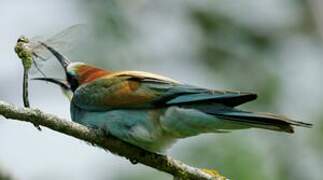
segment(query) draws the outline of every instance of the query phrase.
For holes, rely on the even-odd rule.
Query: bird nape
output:
[[[51,82],[60,85],[64,92],[68,91],[72,94],[70,111],[72,120],[76,122],[92,128],[97,128],[101,129],[107,133],[127,142],[153,152],[162,152],[179,139],[197,135],[203,133],[216,132],[226,132],[239,129],[255,128],[259,128],[290,133],[294,133],[294,126],[311,127],[311,124],[292,120],[284,116],[270,113],[262,113],[245,111],[235,108],[242,104],[256,99],[257,95],[253,93],[245,92],[223,90],[212,90],[181,83],[175,80],[159,75],[151,73],[138,71],[123,71],[117,72],[109,71],[83,63],[77,62],[73,63],[53,48],[45,44],[43,44],[58,60],[64,69],[66,76],[66,80],[60,80],[53,78],[40,78],[36,79]]]

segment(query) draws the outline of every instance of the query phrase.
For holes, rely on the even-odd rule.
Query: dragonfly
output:
[[[23,35],[19,37],[16,44],[14,48],[17,55],[20,59],[23,66],[23,99],[24,107],[29,108],[30,106],[28,95],[28,90],[29,74],[35,73],[37,71],[41,73],[45,78],[46,76],[41,69],[44,63],[53,56],[41,43],[44,43],[56,48],[61,51],[65,52],[73,49],[79,40],[85,33],[86,28],[84,24],[77,24],[67,28],[51,37],[47,39],[43,40],[43,38],[37,37],[30,38],[30,39]],[[34,124],[37,128],[37,129],[41,130],[39,125]]]

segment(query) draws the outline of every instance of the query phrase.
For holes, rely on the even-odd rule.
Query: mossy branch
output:
[[[21,108],[14,106],[0,100],[0,115],[4,116],[5,118],[28,122],[46,127],[58,132],[80,139],[118,155],[126,158],[133,162],[137,162],[151,167],[170,174],[179,179],[190,179],[207,180],[211,179],[222,180],[225,178],[215,173],[210,173],[207,171],[189,166],[168,156],[158,154],[149,152],[122,141],[114,137],[104,135],[101,131],[88,128],[76,123],[62,119],[54,115],[43,112],[38,109],[26,108]]]

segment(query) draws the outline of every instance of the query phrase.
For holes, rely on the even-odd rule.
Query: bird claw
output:
[[[87,127],[89,127],[97,132],[98,134],[106,136],[109,136],[109,133],[107,129],[105,128],[101,128],[97,126],[91,125],[87,125]]]
[[[107,128],[103,127],[99,128],[97,128],[100,132],[101,133],[105,135],[105,136],[109,136],[110,134]]]

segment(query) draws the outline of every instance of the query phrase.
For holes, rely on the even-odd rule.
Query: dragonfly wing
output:
[[[80,44],[81,40],[85,37],[88,30],[84,24],[78,24],[69,27],[51,37],[51,38],[44,40],[44,38],[38,36],[31,39],[30,46],[34,53],[40,57],[40,60],[46,60],[50,59],[53,55],[45,47],[40,44],[40,42],[42,42],[48,45],[61,52],[61,53],[65,53],[73,49],[79,44]]]
[[[86,37],[87,32],[89,32],[88,28],[83,24],[77,24],[67,28],[48,39],[46,39],[40,36],[34,37],[30,39],[30,43],[27,45],[30,47],[33,52],[34,56],[33,55],[34,59],[33,65],[30,72],[33,74],[34,73],[38,71],[39,72],[41,67],[43,66],[44,62],[53,57],[53,54],[46,48],[39,43],[43,42],[48,45],[63,53],[70,51],[80,44],[82,38]]]
[[[84,24],[78,24],[71,26],[62,31],[50,38],[45,41],[44,43],[48,45],[61,52],[67,52],[73,49],[78,45],[80,44],[82,40],[86,37],[89,30]]]

